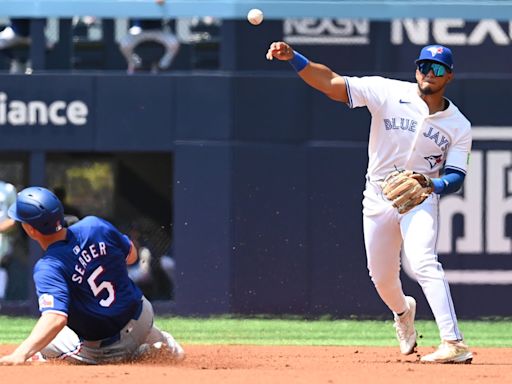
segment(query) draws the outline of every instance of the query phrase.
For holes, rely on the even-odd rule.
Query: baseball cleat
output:
[[[449,342],[451,341],[443,341],[439,346],[436,351],[427,355],[423,356],[420,361],[424,363],[449,363],[470,364],[472,360],[473,355],[468,346],[461,341]]]
[[[146,344],[141,344],[138,348],[133,357],[137,359],[145,356],[149,354],[150,350],[150,346],[149,345],[145,343]]]
[[[43,363],[48,361],[46,359],[41,352],[36,352],[35,354],[27,359],[27,362],[32,362]]]
[[[163,336],[166,338],[166,342],[167,346],[171,352],[173,357],[176,361],[180,361],[185,359],[185,352],[182,346],[174,339],[172,335],[167,332],[163,331],[162,332]],[[159,348],[155,345],[152,345],[156,348]],[[157,344],[159,343],[154,343]]]
[[[396,336],[400,346],[400,350],[402,354],[407,355],[412,354],[414,350],[417,345],[416,341],[417,337],[417,333],[415,329],[414,324],[416,308],[416,302],[414,298],[406,295],[406,301],[409,307],[407,311],[400,316],[398,316],[395,312],[394,317],[395,322],[394,326],[396,330]]]

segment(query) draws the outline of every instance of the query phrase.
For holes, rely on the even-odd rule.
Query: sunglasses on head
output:
[[[418,69],[422,74],[426,75],[432,70],[435,76],[438,77],[443,77],[446,72],[450,72],[450,71],[447,67],[442,64],[430,61],[424,61],[418,63]]]

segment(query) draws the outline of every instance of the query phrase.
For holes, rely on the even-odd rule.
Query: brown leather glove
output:
[[[404,214],[420,204],[433,192],[433,184],[430,178],[426,175],[408,170],[397,170],[388,174],[381,185],[385,196],[391,201],[400,214]]]

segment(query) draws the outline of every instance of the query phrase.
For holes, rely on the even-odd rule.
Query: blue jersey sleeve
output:
[[[68,286],[63,273],[60,270],[61,267],[54,261],[50,261],[40,262],[44,259],[42,259],[34,266],[34,281],[38,298],[39,310],[42,313],[48,311],[61,313],[67,315],[69,302],[69,295]]]
[[[128,257],[131,247],[131,241],[128,236],[122,233],[108,221],[98,218],[98,220],[102,221],[103,225],[107,228],[107,235],[116,246],[124,253],[125,257]]]

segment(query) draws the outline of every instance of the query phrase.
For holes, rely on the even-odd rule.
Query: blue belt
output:
[[[99,340],[99,347],[101,348],[109,346],[120,340],[121,336],[121,332],[119,332],[114,335],[110,337],[105,339]],[[142,312],[143,308],[143,300],[141,300],[135,311],[135,312],[132,317],[132,320],[138,320]]]
[[[142,312],[143,308],[143,300],[141,299],[138,306],[137,307],[132,317],[133,320],[138,320]]]
[[[99,347],[101,348],[109,346],[120,340],[120,333],[118,333],[113,336],[109,338],[101,340]]]

